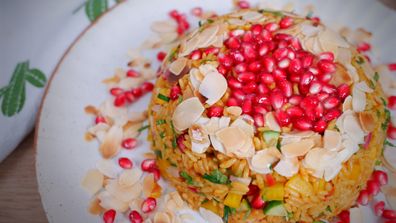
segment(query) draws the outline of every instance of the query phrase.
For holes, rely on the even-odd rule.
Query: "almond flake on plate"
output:
[[[177,24],[171,20],[166,20],[164,21],[157,21],[152,23],[151,28],[154,32],[161,33],[163,33],[176,32],[177,26]]]
[[[141,196],[142,190],[143,189],[141,184],[137,183],[131,186],[121,186],[117,180],[110,180],[109,184],[107,185],[106,185],[105,189],[116,198],[121,201],[128,203],[132,200],[137,198]]]
[[[129,209],[127,208],[129,207],[127,202],[124,202],[116,198],[107,191],[103,191],[99,193],[97,197],[100,201],[100,206],[106,210],[113,209],[116,211],[123,212],[124,212]]]
[[[174,126],[178,131],[182,131],[188,128],[195,122],[199,119],[204,111],[204,108],[198,97],[192,97],[181,102],[176,108],[173,114],[172,118]]]
[[[164,212],[156,212],[154,216],[154,221],[152,222],[157,223],[170,223],[172,222],[168,214]]]
[[[93,195],[97,193],[103,186],[104,176],[101,172],[96,169],[92,169],[87,172],[81,183],[81,186],[91,195]]]
[[[116,155],[117,155],[120,150],[121,142],[122,142],[123,134],[122,128],[116,125],[113,125],[109,130],[104,137],[103,141],[99,148],[99,150],[103,158],[108,159]]]
[[[96,165],[97,169],[104,175],[110,178],[116,178],[121,169],[118,165],[115,164],[113,160],[105,159],[107,160],[100,160]]]
[[[135,168],[131,169],[128,169],[123,171],[120,175],[118,181],[119,185],[124,187],[131,186],[138,182],[140,179],[143,173],[140,168]]]

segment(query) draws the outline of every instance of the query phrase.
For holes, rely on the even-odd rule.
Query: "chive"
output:
[[[363,64],[365,62],[363,58],[359,56],[356,61],[359,65]]]
[[[200,203],[203,204],[204,204],[208,202],[210,200],[206,199]]]
[[[329,205],[326,207],[326,211],[331,212],[332,212],[332,210],[330,206]]]
[[[166,120],[162,119],[158,120],[156,122],[157,125],[161,125],[166,123]]]
[[[384,106],[387,106],[387,101],[382,97],[380,97],[381,100]]]
[[[176,53],[178,49],[179,48],[174,48],[176,49],[172,50],[170,54],[169,53],[168,61],[172,61],[176,55]]]
[[[231,208],[225,205],[224,208],[224,212],[223,219],[225,223],[228,223],[229,216],[231,213]]]
[[[373,81],[371,80],[369,80],[369,87],[373,89],[375,89],[375,85]]]
[[[373,79],[374,79],[377,83],[379,79],[379,75],[378,72],[375,72]]]
[[[138,129],[138,132],[141,132],[146,129],[150,127],[150,125],[144,125],[146,126],[142,126],[142,127]]]
[[[385,131],[387,130],[389,122],[390,122],[390,111],[387,109],[385,109],[385,113],[386,119],[385,117],[385,122],[381,124],[381,128]]]
[[[177,146],[176,132],[174,128],[173,122],[171,120],[171,128],[173,133],[172,146],[174,148],[178,147]]]
[[[210,24],[214,22],[214,20],[213,20],[209,18],[210,19],[207,19],[208,24]]]
[[[165,132],[162,132],[159,134],[162,139],[165,137]]]
[[[392,147],[396,147],[396,146],[389,141],[387,140],[385,140],[384,145],[386,145]]]
[[[183,99],[182,95],[179,95],[178,100],[178,104],[180,104],[183,100]]]
[[[159,150],[154,150],[154,152],[158,158],[159,157],[161,160],[162,158],[162,152]]]
[[[170,98],[160,93],[159,93],[157,97],[162,100],[166,102],[169,102],[170,100]]]
[[[222,172],[217,169],[215,170],[214,170],[209,174],[205,173],[203,176],[203,178],[213,183],[218,184],[229,184],[230,182],[230,181],[227,176],[222,173]]]
[[[382,161],[380,160],[376,160],[375,165],[377,166],[382,165]]]
[[[276,147],[280,152],[281,146],[281,144],[279,140],[276,145]]]
[[[277,17],[282,17],[285,15],[281,12],[279,11],[275,11],[263,9],[258,11],[260,13],[268,13],[272,14]]]
[[[186,180],[187,184],[192,185],[194,185],[193,179],[192,178],[187,172],[183,171],[181,171],[180,174],[180,176],[184,178]]]

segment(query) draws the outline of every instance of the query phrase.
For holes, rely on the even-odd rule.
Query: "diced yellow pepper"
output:
[[[228,194],[224,201],[224,205],[226,205],[232,208],[238,208],[240,205],[242,197],[243,196],[238,194],[232,193],[228,193]]]
[[[276,184],[270,187],[265,187],[263,190],[263,199],[267,201],[278,200],[282,201],[284,198],[284,185],[282,184]]]
[[[206,209],[211,211],[219,215],[220,215],[220,213],[217,206],[215,205],[213,201],[208,201],[204,203],[201,206]]]
[[[300,194],[304,196],[308,196],[312,194],[313,192],[313,186],[308,182],[307,182],[298,175],[295,175],[287,182],[285,186],[300,193]]]

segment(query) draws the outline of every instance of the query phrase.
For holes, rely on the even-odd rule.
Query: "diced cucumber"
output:
[[[287,216],[287,212],[282,201],[270,201],[263,210],[265,215],[274,216],[283,216],[281,217]]]
[[[269,131],[263,131],[263,136],[264,140],[268,146],[272,146],[276,145],[277,142],[280,135],[280,133],[276,131],[267,130]]]
[[[239,212],[245,212],[250,210],[251,208],[249,203],[246,199],[242,199],[241,203],[238,209]]]

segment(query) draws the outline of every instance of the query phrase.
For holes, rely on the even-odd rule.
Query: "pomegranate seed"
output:
[[[232,77],[228,79],[228,86],[232,89],[239,89],[243,87],[241,86],[243,86],[241,82],[240,82],[234,78],[233,79]]]
[[[382,215],[382,217],[386,219],[390,219],[395,220],[396,218],[396,211],[394,210],[384,209]]]
[[[251,31],[248,31],[243,35],[242,40],[244,42],[248,42],[248,43],[252,42],[253,38],[253,35]]]
[[[388,176],[386,172],[379,170],[375,170],[372,175],[374,180],[378,182],[381,186],[386,185],[388,182]]]
[[[310,85],[309,91],[311,94],[315,94],[319,93],[322,89],[322,84],[320,82],[316,81],[312,81]]]
[[[279,60],[278,66],[279,68],[284,69],[288,67],[289,67],[290,63],[290,59],[289,58],[286,58],[282,59],[280,62]]]
[[[299,105],[301,102],[303,98],[301,97],[303,96],[297,95],[292,95],[289,99],[289,101],[288,102],[293,105]]]
[[[285,101],[285,97],[281,91],[279,90],[277,91],[275,90],[271,92],[270,99],[272,107],[276,110],[281,108],[284,105]]]
[[[248,82],[254,81],[256,78],[254,73],[250,72],[244,72],[242,73],[237,76],[238,81],[245,83]]]
[[[329,110],[330,109],[337,107],[340,103],[340,101],[337,97],[331,96],[324,100],[323,104],[324,108]]]
[[[122,158],[119,158],[118,162],[120,167],[124,169],[131,169],[133,165],[133,164],[131,160],[125,157],[120,157]]]
[[[312,127],[312,122],[305,118],[298,118],[300,119],[296,119],[293,123],[293,127],[299,130],[305,131],[306,130],[310,130]]]
[[[279,29],[279,25],[277,23],[271,22],[272,23],[267,23],[264,27],[264,29],[269,30],[267,31],[273,32]]]
[[[335,86],[330,84],[323,84],[322,91],[326,93],[331,94],[335,93],[337,90]]]
[[[390,71],[396,71],[396,63],[390,63],[392,64],[388,64],[388,67]]]
[[[133,92],[128,91],[124,93],[124,95],[128,103],[132,103],[132,102],[136,101],[136,97],[131,93]]]
[[[265,115],[267,113],[267,109],[263,106],[259,106],[255,105],[253,109],[254,113],[259,114]]]
[[[341,115],[341,111],[337,109],[333,109],[329,110],[324,116],[324,120],[328,122],[329,122],[337,118]]]
[[[132,95],[136,97],[137,98],[141,97],[143,94],[143,90],[140,88],[135,88],[131,90]]]
[[[145,159],[141,164],[141,169],[146,172],[151,172],[155,169],[157,169],[156,160],[154,159]]]
[[[251,184],[248,186],[249,190],[246,194],[246,196],[256,195],[256,194],[260,193],[260,190],[258,186]]]
[[[291,82],[290,82],[286,80],[279,80],[277,83],[277,85],[286,97],[290,97],[292,95],[292,91],[293,91]]]
[[[249,66],[245,63],[241,63],[237,64],[234,68],[235,72],[239,74],[239,73],[243,73],[243,72],[247,71],[248,67]]]
[[[129,70],[128,70],[126,74],[128,78],[129,77],[139,77],[140,75],[140,73],[135,70],[131,69]]]
[[[291,47],[295,50],[301,50],[302,48],[301,44],[298,38],[294,37],[290,39],[289,42]]]
[[[388,99],[388,107],[393,110],[396,110],[396,96],[390,96]]]
[[[251,62],[248,66],[248,70],[252,72],[257,72],[261,70],[262,66],[262,64],[261,63],[257,61],[255,61]]]
[[[253,35],[257,36],[260,35],[263,29],[263,26],[259,24],[255,24],[251,26],[250,30],[251,30]]]
[[[270,73],[273,72],[273,71],[275,67],[275,61],[274,59],[269,57],[265,57],[263,60],[263,64],[265,71]]]
[[[273,42],[272,41],[272,36],[271,32],[265,29],[263,30],[262,30],[261,34],[257,38],[261,39],[262,41],[266,41],[266,44],[268,44],[269,49],[272,50],[275,48],[275,43]],[[267,41],[271,41],[271,42],[269,42]]]
[[[241,9],[246,9],[250,8],[250,6],[249,2],[244,0],[241,0],[237,2],[237,6]]]
[[[106,123],[106,119],[102,116],[97,116],[95,119],[95,124],[104,123]]]
[[[107,210],[105,213],[104,211],[103,218],[104,223],[113,223],[115,219],[116,213],[117,212],[113,209],[109,209],[111,210]]]
[[[141,223],[143,222],[143,218],[139,212],[135,210],[132,210],[129,215],[129,219],[131,223]]]
[[[380,190],[380,183],[377,181],[373,180],[369,180],[367,183],[367,190],[369,194],[369,195],[374,196],[378,194]]]
[[[314,67],[309,67],[308,70],[310,72],[314,75],[318,75],[320,73],[318,68]]]
[[[220,63],[221,64],[228,68],[230,68],[232,66],[233,62],[233,60],[230,55],[220,54],[219,53],[218,60]]]
[[[258,86],[257,85],[255,82],[250,82],[248,83],[244,86],[242,87],[242,91],[247,94],[250,94],[255,92]],[[261,86],[266,88],[266,86],[265,85],[261,85]],[[268,91],[268,88],[267,89]]]
[[[273,75],[272,75],[268,73],[264,73],[260,74],[260,79],[263,84],[270,85],[274,83],[275,81]]]
[[[148,198],[144,200],[142,204],[141,209],[143,213],[148,213],[154,210],[155,209],[157,204],[156,203],[156,199],[152,197],[148,197]]]
[[[180,15],[178,11],[176,10],[172,10],[169,12],[169,16],[174,19],[177,20],[180,18]]]
[[[302,68],[302,63],[300,59],[296,58],[290,61],[289,69],[288,69],[290,73],[295,74],[299,74],[302,70],[303,66]]]
[[[350,214],[349,210],[345,210],[341,212],[338,216],[340,219],[342,223],[350,223]]]
[[[264,44],[265,45],[261,45],[259,48],[258,52],[259,56],[263,56],[267,54],[269,52],[269,48],[268,45]]]
[[[316,132],[321,133],[323,133],[327,127],[327,125],[328,125],[326,121],[322,120],[318,120],[320,121],[315,122],[313,126],[313,130]]]
[[[153,174],[155,181],[161,180],[160,179],[161,175],[160,174],[160,170],[158,168],[154,168],[151,172]]]
[[[161,51],[157,53],[157,60],[161,62],[164,60],[167,54],[165,52]]]
[[[319,103],[315,109],[314,108],[314,113],[315,117],[319,119],[323,117],[324,113],[324,105],[323,107],[322,103]]]
[[[110,94],[114,96],[118,96],[124,93],[124,90],[120,88],[116,87],[110,89]]]
[[[350,87],[346,84],[342,84],[338,86],[337,89],[338,97],[342,100],[343,100],[348,96],[350,95]]]
[[[331,52],[322,52],[324,53],[320,53],[318,57],[319,57],[319,60],[323,60],[334,61],[334,54]]]
[[[270,105],[270,101],[268,96],[266,95],[257,95],[255,98],[255,102],[257,102],[257,104],[264,105]]]
[[[209,118],[214,117],[221,117],[223,114],[223,108],[219,106],[212,106],[208,108],[207,109],[206,113]]]
[[[201,17],[203,13],[203,9],[200,7],[195,7],[191,9],[191,14],[197,17]]]
[[[233,98],[229,98],[226,103],[226,105],[230,107],[231,106],[238,106],[239,104],[237,99]]]
[[[124,94],[120,94],[122,95],[118,95],[115,99],[114,102],[114,106],[119,107],[121,107],[125,105],[126,99],[125,95]]]
[[[184,140],[185,140],[184,135],[179,135],[176,140],[176,142],[180,151],[181,151],[183,154],[186,149],[186,145],[185,147]]]
[[[322,92],[317,93],[316,95],[318,99],[318,100],[322,102],[330,96],[328,93]]]
[[[381,201],[377,202],[374,206],[374,212],[376,216],[382,216],[383,212],[385,208],[385,203],[384,201]]]
[[[235,90],[233,91],[232,92],[232,96],[238,100],[239,101],[243,101],[245,98],[245,93],[244,95],[243,91],[239,90]]]
[[[241,63],[241,62],[245,61],[245,57],[244,56],[240,51],[236,50],[232,50],[231,52],[230,50],[230,54],[233,60],[239,63]]]
[[[239,38],[235,37],[231,37],[229,38],[225,41],[225,43],[226,47],[230,49],[239,49],[241,45]]]
[[[293,118],[302,117],[304,114],[304,112],[300,107],[296,106],[292,106],[294,107],[289,107],[286,111],[289,116]]]
[[[289,125],[291,121],[290,117],[287,112],[280,110],[275,113],[275,116],[280,126],[285,127],[283,126],[287,126]]]
[[[324,83],[328,83],[332,78],[332,74],[328,73],[323,73],[325,74],[319,74],[318,76],[318,80]]]
[[[306,55],[301,58],[302,63],[302,67],[305,68],[307,68],[311,66],[313,62],[314,58],[314,56],[310,54]]]
[[[310,95],[312,96],[307,96],[301,100],[300,107],[306,110],[309,109],[314,109],[319,103],[318,97]]]
[[[369,200],[369,192],[368,194],[367,190],[362,190],[359,195],[357,199],[358,204],[365,206],[368,204]]]
[[[280,69],[276,69],[272,72],[273,74],[275,79],[278,80],[283,80],[287,78],[287,76],[286,72]]]
[[[248,99],[245,99],[242,103],[241,109],[242,107],[242,111],[244,114],[248,114],[252,112],[252,101]]]
[[[205,54],[208,55],[212,54],[213,55],[217,55],[220,51],[220,49],[215,47],[209,47],[210,48],[206,48],[204,51]]]
[[[279,61],[280,60],[281,60],[286,57],[287,57],[288,53],[288,49],[286,48],[279,48],[272,53],[274,54],[272,54],[275,59]]]
[[[262,209],[264,207],[265,203],[265,202],[262,198],[260,194],[261,193],[256,193],[253,197],[251,202],[251,206],[255,209]]]
[[[260,94],[265,94],[269,93],[270,89],[265,85],[263,84],[259,84],[257,87],[257,93]]]
[[[284,17],[283,17],[279,23],[280,28],[282,29],[286,29],[293,25],[293,19],[290,17],[286,16]]]
[[[257,113],[253,115],[254,122],[256,127],[263,127],[264,125],[264,118],[263,114],[259,113]]]
[[[257,55],[257,53],[255,49],[253,44],[249,43],[243,43],[241,47],[244,58],[246,58],[248,60],[252,60],[256,59]]]
[[[188,57],[192,60],[198,60],[202,58],[202,52],[198,49],[193,51],[189,54],[191,55]]]
[[[318,67],[320,71],[322,71],[324,73],[334,73],[336,70],[335,64],[332,62],[325,60],[320,60],[317,64]]]
[[[390,123],[387,130],[387,137],[391,139],[396,139],[396,128]]]
[[[170,99],[173,100],[177,100],[181,94],[181,89],[178,85],[174,85],[176,86],[171,87],[170,94]]]
[[[122,143],[122,147],[126,149],[131,149],[135,148],[137,144],[137,140],[133,138],[127,138],[123,140]]]
[[[361,52],[365,52],[371,50],[371,46],[370,44],[366,42],[362,42],[361,44],[360,42],[357,46],[358,51]]]
[[[309,72],[305,72],[301,77],[300,84],[303,85],[309,85],[309,83],[313,80],[314,76],[311,72],[307,71]]]
[[[141,88],[143,92],[144,93],[151,92],[154,88],[154,84],[150,82],[144,82],[141,87]]]
[[[221,65],[219,65],[217,69],[220,74],[225,75],[227,74],[228,70],[225,66]]]

